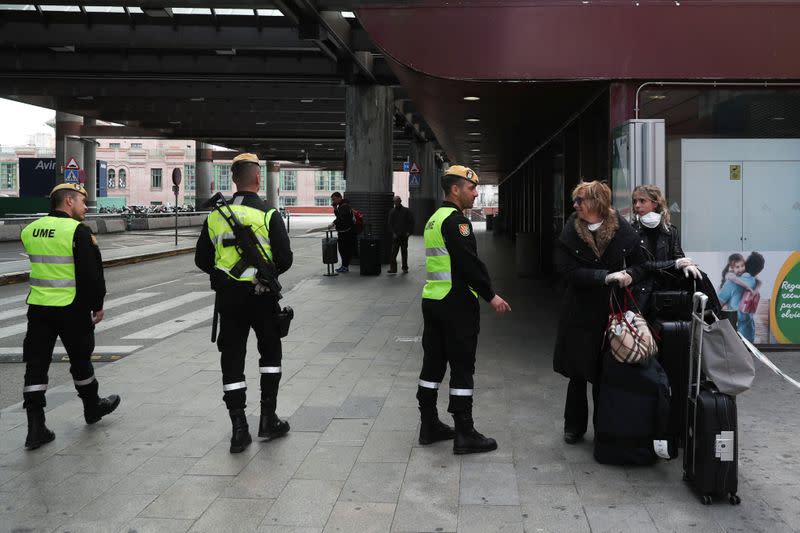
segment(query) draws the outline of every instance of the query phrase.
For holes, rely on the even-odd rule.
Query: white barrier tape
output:
[[[737,332],[745,345],[746,345],[749,351],[762,363],[769,368],[775,373],[796,387],[800,389],[800,382],[787,375],[770,360],[748,340],[739,333]]]

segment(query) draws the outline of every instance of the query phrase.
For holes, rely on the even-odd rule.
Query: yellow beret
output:
[[[81,184],[77,183],[62,183],[55,186],[51,191],[50,196],[51,196],[56,192],[60,190],[69,190],[76,191],[86,196],[87,194],[86,190]]]
[[[256,154],[248,153],[243,153],[236,156],[232,161],[232,166],[241,163],[253,163],[260,166],[259,163],[259,159]]]
[[[459,165],[451,165],[445,172],[445,176],[449,175],[456,176],[460,177],[477,185],[479,182],[479,178],[476,172],[469,168],[465,166]]]

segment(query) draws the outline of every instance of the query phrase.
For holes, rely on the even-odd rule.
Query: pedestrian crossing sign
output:
[[[421,174],[417,173],[409,173],[409,188],[420,188],[421,186]]]
[[[64,183],[79,183],[79,170],[72,168],[66,168],[64,172]]]

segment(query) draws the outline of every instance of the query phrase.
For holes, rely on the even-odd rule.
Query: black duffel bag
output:
[[[669,438],[667,432],[670,408],[670,392],[668,379],[665,372],[655,358],[636,364],[620,363],[606,353],[600,378],[594,444],[594,457],[599,463],[621,465],[652,465],[660,458],[669,459],[678,456],[674,440]]]

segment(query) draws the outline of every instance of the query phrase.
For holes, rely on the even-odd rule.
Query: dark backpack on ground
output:
[[[620,363],[607,354],[604,358],[599,388],[594,444],[594,457],[599,463],[621,465],[650,465],[656,462],[659,456],[667,459],[678,456],[674,444],[667,436],[667,428],[669,421],[670,399],[669,383],[665,372],[654,358],[638,364]]]

